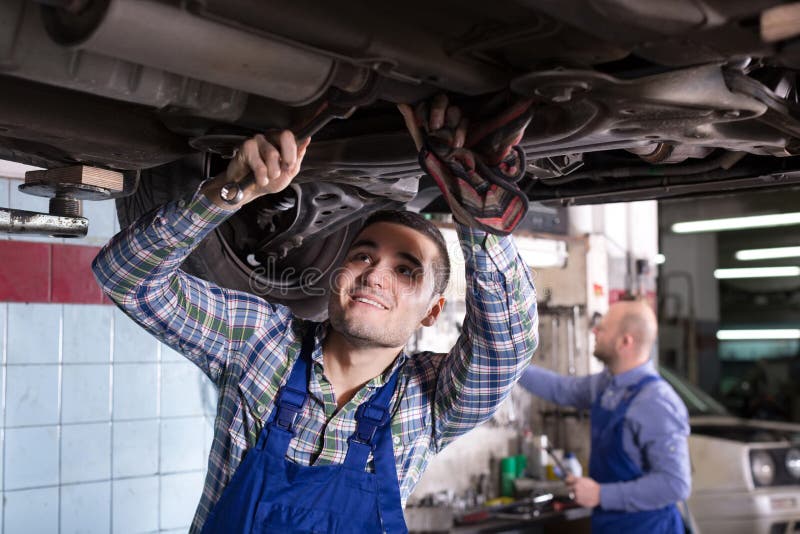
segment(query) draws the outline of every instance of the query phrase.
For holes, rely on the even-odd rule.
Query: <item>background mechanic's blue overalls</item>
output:
[[[302,466],[286,459],[286,453],[294,432],[294,425],[307,399],[310,363],[313,349],[315,325],[311,325],[304,339],[301,354],[294,365],[287,382],[278,392],[273,410],[259,437],[256,446],[249,450],[204,525],[202,532],[218,534],[253,533],[371,533],[375,532],[406,533],[392,444],[389,404],[397,382],[398,371],[367,401],[358,407],[356,414],[357,429],[348,440],[348,450],[343,464],[316,466]],[[365,471],[369,452],[373,452],[374,474]]]
[[[640,477],[644,474],[623,449],[623,434],[625,415],[632,401],[646,384],[661,379],[656,375],[648,375],[629,388],[615,409],[607,410],[601,406],[602,390],[594,401],[591,412],[591,452],[589,474],[598,484],[630,481]],[[635,512],[613,511],[603,510],[600,506],[594,509],[591,521],[593,534],[684,534],[684,529],[682,519],[676,505],[672,504],[661,509]]]

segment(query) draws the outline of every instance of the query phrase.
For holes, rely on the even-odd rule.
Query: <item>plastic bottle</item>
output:
[[[542,477],[542,468],[540,464],[538,451],[533,434],[530,429],[525,429],[520,445],[520,449],[526,460],[526,472],[527,476],[537,479]]]
[[[506,497],[514,497],[514,487],[513,482],[515,478],[517,478],[517,456],[509,456],[501,459],[500,464],[500,495]]]
[[[577,477],[581,477],[583,474],[582,466],[576,457],[573,452],[567,452],[564,457],[564,466],[573,476]]]

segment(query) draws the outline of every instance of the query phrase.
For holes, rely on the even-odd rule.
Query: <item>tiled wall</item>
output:
[[[210,381],[184,358],[150,336],[110,304],[70,304],[70,297],[58,301],[38,298],[36,303],[0,302],[0,397],[2,404],[0,435],[0,489],[3,496],[0,517],[1,533],[186,532],[202,489],[216,400]],[[84,202],[84,213],[91,220],[88,238],[76,240],[0,234],[0,239],[54,244],[54,248],[102,246],[117,229],[113,202]],[[48,201],[17,192],[18,180],[0,178],[0,206],[46,212]],[[11,262],[16,247],[5,246],[0,262]]]

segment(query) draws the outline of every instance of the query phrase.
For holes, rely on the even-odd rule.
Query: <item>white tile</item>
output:
[[[203,473],[187,473],[185,474],[166,475],[161,477],[161,529],[167,529],[188,528],[191,523],[202,492],[203,482]]]
[[[11,429],[5,429],[6,440],[5,469],[5,491],[58,484],[58,427],[54,426]]]
[[[159,496],[159,477],[146,477],[113,481],[113,503],[112,507],[113,527],[112,531],[116,534],[151,532],[158,530]]]
[[[203,403],[202,390],[204,386],[203,380],[206,380],[203,374],[192,363],[163,363],[162,367],[161,400],[161,417],[182,416],[194,416],[203,415],[205,409]]]
[[[185,363],[189,360],[179,352],[173,349],[167,345],[162,343],[161,348],[162,353],[161,356],[161,362],[178,363]]]
[[[7,336],[7,331],[8,303],[0,302],[0,358],[5,356],[4,350],[5,351]]]
[[[66,363],[102,363],[110,361],[111,343],[111,323],[113,311],[112,307],[105,305],[64,305],[63,328],[62,361]]]
[[[32,304],[8,303],[8,333],[7,360],[9,364],[24,363],[57,363],[59,355],[59,330],[61,318],[62,304]]]
[[[113,231],[115,235],[120,232],[121,228],[120,230],[119,220],[117,216],[115,216],[114,219]]]
[[[161,421],[160,449],[161,453],[160,473],[165,473],[194,470],[202,470],[204,466],[205,432],[203,417],[195,417],[191,418],[165,419]]]
[[[9,186],[9,199],[8,206],[13,209],[47,213],[49,210],[49,199],[44,197],[40,197],[20,192],[17,187],[24,182],[20,180],[11,180]],[[8,238],[16,240],[63,243],[65,239],[59,238],[54,238],[47,236],[41,236],[30,234],[10,234]]]
[[[63,366],[62,373],[63,378],[62,395],[62,423],[97,422],[110,420],[110,370],[111,366],[107,364],[78,364]]]
[[[9,196],[10,180],[4,177],[0,177],[0,207],[7,208],[9,207]]]
[[[9,208],[9,180],[5,178],[0,178],[0,208]],[[8,234],[4,233],[0,233],[0,240],[8,239]]]
[[[132,364],[114,363],[113,368],[113,420],[153,418],[157,417],[158,391],[158,363]]]
[[[21,533],[30,534],[50,534],[58,531],[59,487],[5,492],[4,523],[4,532],[11,534]]]
[[[2,491],[5,487],[4,464],[5,452],[6,448],[6,430],[1,428],[0,429],[0,496],[2,495]],[[2,524],[2,507],[0,504],[0,525]],[[0,498],[0,503],[3,501]]]
[[[159,342],[150,334],[126,315],[119,309],[114,307],[114,362],[157,362]]]
[[[114,234],[114,223],[116,216],[115,201],[83,201],[83,216],[89,219],[89,226],[87,236],[81,240],[81,244],[94,245],[104,245]]]
[[[4,352],[6,345],[7,335],[7,331],[8,303],[4,302],[0,302],[0,356],[5,356]]]
[[[157,420],[118,422],[113,423],[113,478],[153,475],[158,472],[159,441],[158,437],[159,425]]]
[[[49,199],[25,193],[19,191],[19,186],[23,184],[24,180],[12,180],[9,185],[9,204],[12,209],[47,212],[49,208]]]
[[[110,423],[97,423],[93,424],[66,425],[62,426],[61,443],[61,484],[67,484],[79,482],[97,481],[109,479],[111,474],[111,428]]]
[[[7,367],[8,379],[7,383],[6,416],[6,425],[10,427],[22,426],[57,424],[59,420],[58,411],[58,375],[59,367],[55,365],[16,365]]]
[[[110,530],[111,494],[111,481],[106,481],[93,483],[62,486],[60,496],[61,501],[60,510],[60,534],[107,534]]]

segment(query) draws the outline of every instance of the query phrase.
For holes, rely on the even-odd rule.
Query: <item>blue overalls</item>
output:
[[[589,474],[598,484],[630,481],[642,477],[643,473],[623,449],[623,434],[625,415],[632,401],[646,384],[661,379],[656,375],[648,375],[626,390],[626,394],[614,410],[606,410],[601,404],[602,391],[597,397],[593,404],[591,412],[591,449]],[[672,504],[660,509],[634,512],[614,511],[603,510],[600,506],[594,509],[591,521],[593,534],[684,534],[682,519],[676,505]]]
[[[356,430],[348,440],[348,450],[343,464],[316,466],[303,466],[285,459],[289,444],[295,433],[295,424],[308,397],[309,372],[314,341],[313,326],[305,337],[300,357],[294,365],[287,382],[278,392],[274,409],[260,434],[256,446],[248,451],[205,523],[202,532],[206,534],[267,533],[406,533],[392,443],[389,406],[397,381],[397,372],[356,410]],[[365,471],[369,452],[373,452],[374,474]]]

